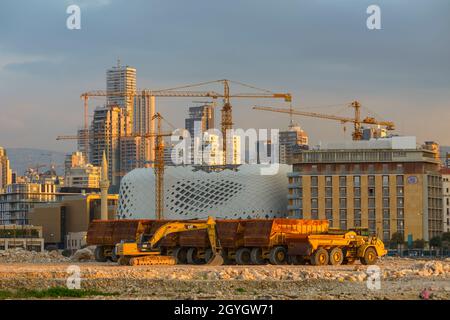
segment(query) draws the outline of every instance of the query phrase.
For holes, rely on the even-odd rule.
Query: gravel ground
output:
[[[0,259],[0,290],[13,290],[18,288],[43,289],[55,286],[65,286],[69,276],[68,267],[74,265],[79,266],[81,277],[81,288],[86,289],[94,289],[106,292],[115,292],[119,295],[112,297],[98,297],[103,299],[285,299],[420,299],[419,295],[425,288],[431,293],[430,298],[450,300],[450,260],[418,260],[388,257],[381,260],[377,265],[380,269],[380,289],[369,289],[367,284],[368,280],[367,267],[359,264],[348,266],[326,266],[322,267],[310,266],[222,266],[218,267],[204,266],[140,266],[136,267],[120,266],[112,263],[78,262],[55,258],[59,262],[50,262],[6,263]]]

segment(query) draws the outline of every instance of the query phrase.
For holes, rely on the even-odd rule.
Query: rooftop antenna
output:
[[[120,58],[118,58],[117,61],[117,67],[120,68],[121,64]]]

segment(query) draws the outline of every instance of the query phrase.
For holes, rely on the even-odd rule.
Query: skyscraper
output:
[[[137,150],[139,159],[147,163],[150,161],[154,161],[155,141],[155,137],[151,136],[144,137],[144,135],[155,134],[155,121],[151,119],[155,113],[155,97],[150,95],[149,92],[143,91],[140,95],[135,97],[134,101],[133,122],[133,133],[141,136],[139,143],[138,150]],[[144,165],[139,164],[139,168]]]
[[[185,128],[189,133],[191,137],[191,160],[195,163],[200,163],[204,160],[200,159],[201,158],[202,152],[206,146],[202,144],[196,152],[194,152],[194,139],[197,135],[202,141],[202,134],[208,130],[214,128],[214,108],[212,104],[204,104],[204,105],[192,107],[189,107],[189,117],[185,119]],[[200,155],[200,158],[197,156]]]
[[[303,131],[299,125],[292,123],[289,127],[287,131],[280,131],[279,136],[279,162],[284,164],[289,163],[291,157],[295,149],[301,148],[299,149],[307,148],[308,144],[308,137],[305,131]]]
[[[107,92],[107,105],[115,105],[125,109],[132,113],[134,98],[133,94],[136,92],[136,69],[128,66],[121,66],[119,61],[118,65],[107,70],[106,76],[107,78],[106,88]]]
[[[4,148],[0,147],[0,193],[3,189],[7,187],[5,186],[12,183],[12,173],[10,167],[10,163],[5,150]]]
[[[214,107],[210,104],[204,104],[206,105],[197,106],[189,108],[189,118],[185,119],[185,127],[189,132],[192,138],[196,134],[195,130],[197,128],[203,132],[207,131],[206,130],[214,128]],[[197,126],[194,124],[198,122]]]
[[[130,122],[128,114],[124,109],[118,106],[108,106],[104,107],[99,107],[95,109],[91,129],[91,145],[90,162],[95,166],[101,166],[103,155],[103,151],[105,151],[108,163],[108,177],[112,184],[117,186],[120,182],[120,176],[124,174],[121,170],[121,154],[120,149],[121,137],[130,136],[131,132],[129,124]]]

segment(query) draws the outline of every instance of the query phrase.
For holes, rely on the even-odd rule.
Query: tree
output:
[[[413,248],[418,249],[424,249],[425,245],[425,240],[421,239],[416,239],[413,243]]]
[[[450,242],[450,232],[445,232],[443,233],[442,234],[442,242]]]
[[[436,236],[432,238],[431,238],[429,242],[430,246],[433,247],[441,247],[442,243],[442,241],[441,237],[437,236]]]

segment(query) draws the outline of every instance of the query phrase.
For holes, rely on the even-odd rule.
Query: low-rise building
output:
[[[87,232],[89,224],[92,220],[101,218],[101,207],[100,194],[80,194],[74,195],[64,196],[59,202],[36,205],[29,214],[30,223],[34,225],[42,226],[43,230],[43,236],[46,245],[54,245],[62,248],[65,246],[67,237],[69,233]],[[108,219],[114,219],[115,217],[118,199],[118,195],[108,195]]]
[[[3,193],[0,193],[0,224],[8,224],[29,225],[29,220],[28,213],[35,205],[43,203],[49,203],[56,202],[59,196],[56,190],[56,184],[50,184],[30,183],[24,182],[22,183],[16,183],[7,185]]]
[[[289,180],[289,215],[296,218],[315,219],[328,219],[332,227],[347,229],[357,227],[368,228],[372,234],[376,234],[385,241],[390,240],[393,233],[400,232],[405,238],[422,239],[426,241],[442,233],[442,180],[440,172],[440,162],[434,151],[427,148],[417,147],[415,137],[394,137],[363,141],[329,144],[314,150],[305,150],[293,155],[293,172],[288,174]]]

